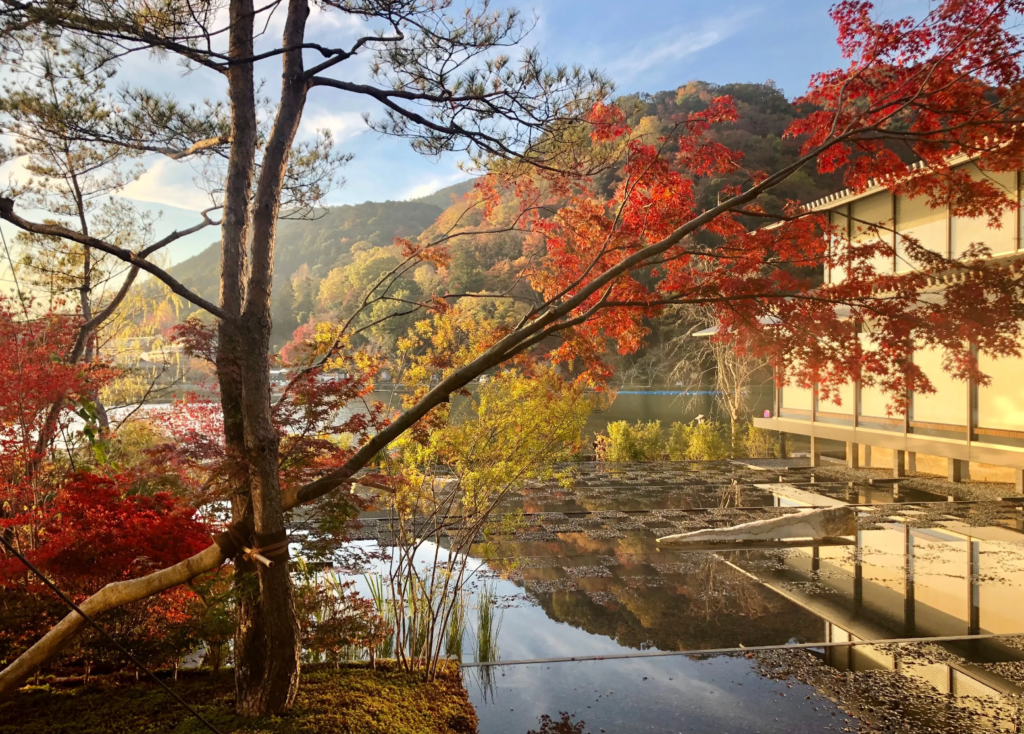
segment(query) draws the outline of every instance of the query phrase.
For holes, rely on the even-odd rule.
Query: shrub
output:
[[[634,462],[655,461],[660,459],[664,450],[660,421],[653,421],[646,423],[639,421],[632,425],[623,420],[607,424],[607,436],[598,436],[597,446],[600,459],[611,462]]]
[[[687,424],[678,421],[671,424],[667,444],[667,451],[669,459],[673,461],[682,461],[687,460],[687,453],[689,442],[689,433],[687,429]]]
[[[747,456],[751,458],[778,458],[778,440],[774,432],[765,429],[757,428],[752,422],[747,425],[746,431],[742,439],[742,446]]]
[[[730,454],[728,443],[723,436],[722,426],[718,422],[712,421],[697,422],[693,421],[687,424],[675,423],[670,427],[669,450],[669,455],[672,460],[705,461],[727,458]]]

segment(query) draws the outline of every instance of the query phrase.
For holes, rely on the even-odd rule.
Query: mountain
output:
[[[377,202],[331,207],[309,220],[284,220],[279,223],[274,281],[274,341],[278,347],[288,340],[292,330],[313,313],[339,316],[328,312],[376,277],[396,253],[389,249],[395,237],[415,238],[428,230],[448,227],[453,220],[472,226],[472,217],[463,219],[460,199],[473,185],[472,178],[416,200]],[[671,91],[621,97],[617,101],[634,129],[652,135],[668,134],[684,115],[703,109],[714,96],[731,95],[740,118],[733,124],[715,126],[710,137],[744,154],[745,168],[774,171],[797,159],[800,141],[782,137],[789,124],[802,113],[773,84],[716,84],[695,81]],[[514,280],[511,263],[521,256],[521,238],[515,234],[465,237],[451,243],[451,265],[443,272],[421,273],[424,279],[458,293],[508,288]],[[780,210],[787,199],[812,200],[841,187],[837,176],[821,175],[811,168],[799,171],[763,200],[769,210]],[[201,253],[171,268],[171,274],[207,298],[215,299],[218,293],[219,249],[216,242]],[[724,185],[742,185],[749,174],[740,171],[730,175],[700,178],[695,181],[696,198],[703,206],[713,206]],[[608,170],[595,183],[609,192],[619,179],[619,171]],[[332,273],[330,299],[321,298],[320,284]],[[656,327],[651,339],[652,345],[662,336]],[[411,281],[402,288],[416,290]]]
[[[390,246],[395,237],[416,237],[436,220],[442,210],[438,205],[422,201],[395,202],[389,201],[330,207],[311,220],[283,220],[279,223],[275,267],[275,280],[292,276],[303,264],[308,265],[313,276],[322,277],[350,252],[353,243],[366,242],[375,247]],[[219,242],[214,242],[207,249],[169,269],[172,275],[205,297],[217,296],[219,280]]]
[[[443,188],[432,194],[412,200],[412,201],[417,202],[435,205],[443,209],[449,207],[453,201],[459,199],[471,190],[475,182],[475,179],[471,179]]]

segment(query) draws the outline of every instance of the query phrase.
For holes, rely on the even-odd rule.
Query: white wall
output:
[[[951,229],[952,256],[956,257],[960,255],[973,243],[983,243],[989,247],[994,255],[1004,254],[1015,251],[1016,213],[1011,209],[1003,212],[999,228],[988,227],[988,217],[952,217]],[[1016,172],[1004,173],[983,172],[973,163],[964,167],[970,172],[972,178],[979,180],[986,180],[1001,190],[1008,196],[1016,200],[1017,196]]]
[[[919,245],[933,252],[946,256],[948,252],[948,212],[946,208],[932,208],[925,196],[913,198],[900,195],[896,201],[897,243],[896,272],[908,272],[920,266],[905,255],[905,235],[915,239]]]
[[[1020,431],[1024,431],[1024,358],[1010,358],[996,359],[982,354],[979,358],[979,368],[993,380],[988,387],[978,387],[978,427]]]
[[[967,426],[967,384],[954,378],[942,368],[942,350],[929,348],[917,350],[914,355],[914,361],[924,372],[937,391],[931,394],[915,393],[913,397],[911,420],[929,422],[962,426]]]

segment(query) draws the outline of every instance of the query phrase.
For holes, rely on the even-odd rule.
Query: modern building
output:
[[[754,424],[761,428],[810,437],[812,464],[819,460],[823,439],[844,442],[849,466],[892,467],[897,476],[908,470],[945,474],[954,482],[970,477],[981,480],[1014,482],[1018,493],[1024,492],[1024,358],[995,359],[981,354],[980,369],[992,379],[986,386],[955,380],[941,368],[942,354],[934,350],[920,350],[914,357],[936,388],[936,393],[911,395],[908,414],[892,416],[887,411],[888,399],[879,388],[855,383],[847,385],[831,401],[819,397],[817,390],[788,386],[777,388],[771,417],[755,417]],[[860,193],[846,191],[831,195],[808,205],[811,210],[828,212],[832,222],[854,243],[875,242],[879,236],[890,237],[895,256],[876,258],[876,270],[903,273],[914,267],[903,254],[904,234],[910,235],[928,249],[955,258],[973,243],[983,242],[992,250],[993,258],[1019,270],[1024,257],[1024,221],[1019,208],[1006,212],[1000,228],[988,227],[988,219],[951,216],[948,210],[930,207],[925,199],[894,195],[880,185]],[[986,177],[1020,202],[1022,174],[981,172],[972,162],[966,164],[973,176]],[[840,282],[844,275],[838,268],[825,273],[826,282]]]

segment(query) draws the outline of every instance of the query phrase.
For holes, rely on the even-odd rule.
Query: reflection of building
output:
[[[992,380],[986,387],[953,380],[942,368],[942,353],[922,350],[914,357],[938,392],[927,395],[912,395],[907,416],[890,416],[887,411],[887,398],[879,388],[854,383],[846,386],[833,401],[820,400],[816,390],[787,386],[777,391],[772,418],[754,418],[757,427],[811,437],[811,457],[817,456],[821,438],[845,442],[850,465],[891,466],[899,473],[908,468],[946,474],[955,482],[973,472],[976,478],[1016,482],[1017,492],[1024,492],[1024,359],[995,359],[982,355],[979,366]],[[948,211],[931,208],[923,199],[896,196],[879,186],[859,194],[841,192],[809,205],[809,209],[828,212],[832,223],[847,235],[839,240],[863,245],[883,237],[896,253],[894,257],[876,256],[874,266],[879,272],[908,272],[914,266],[904,255],[904,235],[912,237],[929,250],[951,257],[960,256],[972,243],[984,242],[998,259],[1016,258],[1024,250],[1021,240],[1024,223],[1018,208],[1004,214],[1001,229],[988,228],[987,219],[950,216]],[[1021,177],[1016,173],[983,173],[973,164],[967,164],[973,176],[984,176],[1019,201]],[[825,274],[827,282],[840,282],[844,274],[836,268]]]
[[[784,597],[825,620],[824,642],[1015,633],[1024,631],[1019,611],[1024,601],[1024,533],[1002,526],[974,527],[949,519],[941,527],[922,529],[898,523],[883,523],[879,528],[859,531],[855,546],[818,546],[788,550],[774,567],[768,568],[753,557],[735,559],[735,564]],[[901,646],[825,648],[825,662],[844,670],[890,669],[929,683],[940,692],[985,699],[1024,692],[1016,685],[976,663],[1024,662],[1024,650],[1009,646],[996,638],[961,642],[935,642],[951,655],[930,659]],[[970,705],[985,706],[983,700]]]

